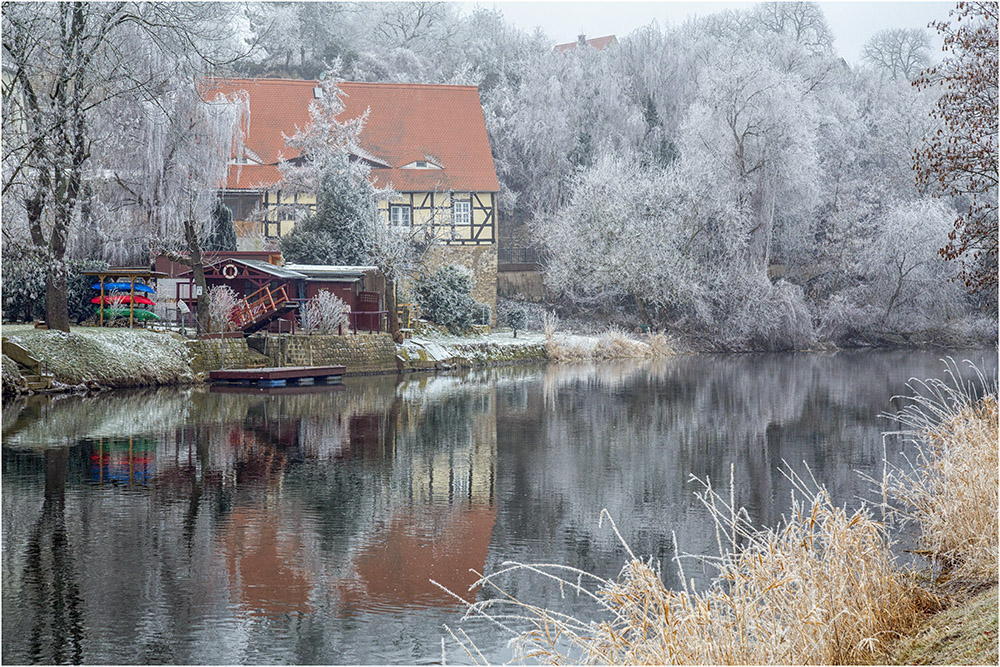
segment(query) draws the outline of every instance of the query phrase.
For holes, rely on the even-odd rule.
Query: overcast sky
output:
[[[579,33],[592,37],[614,34],[620,38],[655,19],[663,26],[680,24],[690,16],[702,16],[727,9],[747,8],[754,3],[720,2],[620,2],[571,0],[555,2],[493,2],[465,3],[469,9],[477,5],[498,9],[513,24],[530,32],[537,25],[557,43],[575,41]],[[835,46],[838,53],[852,64],[857,64],[864,42],[875,33],[886,28],[926,28],[931,20],[947,20],[949,10],[955,7],[955,2],[819,2],[836,39]],[[928,28],[935,51],[931,57],[939,58],[941,42],[934,30]]]

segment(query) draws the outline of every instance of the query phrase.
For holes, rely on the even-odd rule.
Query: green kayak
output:
[[[105,308],[103,311],[103,316],[105,320],[112,319],[128,319],[130,315],[129,309],[125,308]],[[132,311],[132,316],[135,321],[141,321],[158,320],[161,318],[154,312],[137,308]],[[95,309],[95,313],[100,314],[101,309]]]

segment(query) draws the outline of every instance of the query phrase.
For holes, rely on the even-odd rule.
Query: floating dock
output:
[[[252,385],[258,387],[282,387],[290,385],[339,384],[346,370],[346,366],[309,366],[307,367],[280,367],[214,370],[209,373],[210,380],[214,383],[228,383],[240,385]]]

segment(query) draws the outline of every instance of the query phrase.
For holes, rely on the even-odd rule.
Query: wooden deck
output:
[[[216,370],[210,371],[209,376],[212,382],[226,383],[253,384],[259,387],[277,387],[300,384],[339,384],[346,370],[344,366],[306,366],[301,367],[274,367]]]
[[[223,383],[213,383],[209,389],[210,393],[267,395],[293,395],[327,393],[334,393],[347,390],[345,386],[339,383],[323,383],[297,384],[282,386],[259,386],[255,384],[245,383],[238,384],[229,382]]]

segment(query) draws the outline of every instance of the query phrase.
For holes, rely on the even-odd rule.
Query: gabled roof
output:
[[[241,265],[259,273],[271,276],[280,279],[302,279],[307,278],[305,274],[266,262],[258,260],[237,258],[222,258],[209,263],[204,264],[204,269],[215,269],[224,266],[229,263],[237,265]],[[178,274],[177,278],[187,277],[193,274],[193,268]]]
[[[599,51],[604,49],[618,41],[614,34],[585,40],[585,44]],[[552,51],[561,52],[577,48],[581,40],[554,46]]]
[[[341,82],[344,109],[338,119],[347,120],[370,112],[360,138],[359,156],[373,165],[371,175],[377,186],[392,186],[398,191],[498,191],[499,187],[477,88],[473,86]],[[310,123],[309,106],[314,100],[314,89],[320,85],[318,81],[278,79],[230,79],[211,82],[205,89],[208,96],[245,90],[249,96],[250,118],[246,145],[263,164],[230,165],[226,187],[235,190],[268,188],[280,182],[279,157],[286,160],[298,157],[299,151],[287,146],[284,139]],[[443,169],[400,169],[417,161],[431,161]]]

